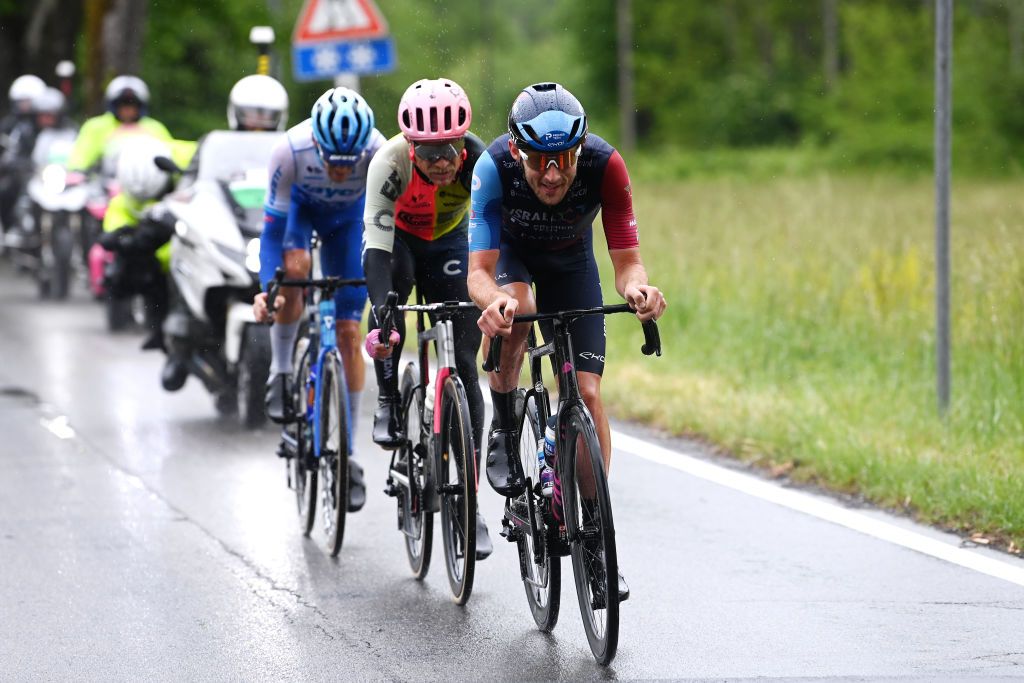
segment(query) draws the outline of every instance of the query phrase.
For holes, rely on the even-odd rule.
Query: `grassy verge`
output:
[[[647,421],[678,434],[699,434],[747,461],[762,463],[799,481],[813,482],[907,512],[924,521],[991,538],[1017,552],[1024,540],[1024,180],[956,181],[953,202],[953,404],[948,420],[937,418],[934,371],[934,288],[933,191],[930,179],[894,175],[853,177],[821,172],[746,180],[727,174],[709,178],[662,182],[641,167],[633,182],[643,255],[653,282],[665,290],[671,307],[661,326],[666,355],[659,360],[641,357],[639,326],[621,316],[609,318],[609,362],[604,390],[614,415]],[[608,292],[611,279],[607,259],[600,259]]]

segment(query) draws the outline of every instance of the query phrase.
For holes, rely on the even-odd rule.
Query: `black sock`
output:
[[[496,429],[512,429],[514,425],[514,416],[516,395],[515,391],[503,393],[491,389],[492,402],[493,408],[493,427]]]

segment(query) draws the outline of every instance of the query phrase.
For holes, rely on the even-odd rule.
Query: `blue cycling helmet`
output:
[[[315,103],[311,112],[313,136],[320,149],[324,159],[330,163],[339,163],[352,162],[363,152],[370,140],[375,124],[373,111],[363,97],[353,90],[343,87],[336,87],[324,93]]]
[[[510,136],[518,147],[544,152],[558,152],[568,150],[582,143],[588,132],[587,118],[582,106],[576,97],[561,85],[556,83],[537,83],[523,89],[514,102],[509,113],[508,124]]]

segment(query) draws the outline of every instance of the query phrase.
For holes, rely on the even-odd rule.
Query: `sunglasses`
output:
[[[362,155],[360,154],[326,154],[319,143],[315,143],[318,154],[322,162],[328,166],[339,167],[352,167],[358,162]]]
[[[464,138],[459,138],[454,140],[428,143],[414,143],[413,146],[415,156],[431,164],[443,159],[448,161],[453,162],[460,156],[465,146],[465,142]]]
[[[533,171],[545,172],[553,163],[559,171],[564,171],[575,166],[582,149],[582,144],[571,149],[559,152],[544,152],[532,151],[528,152],[520,148],[519,153],[525,165]]]

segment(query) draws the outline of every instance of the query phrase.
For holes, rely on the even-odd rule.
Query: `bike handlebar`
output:
[[[279,267],[275,271],[274,276],[269,284],[267,301],[268,311],[272,316],[276,311],[275,301],[281,287],[313,287],[321,289],[328,293],[346,286],[366,286],[366,279],[343,278],[335,276],[328,276],[316,279],[309,278],[305,279],[286,279],[284,269]]]
[[[549,313],[539,313],[514,316],[513,323],[530,323],[542,320],[555,319],[571,320],[580,317],[591,315],[621,313],[636,313],[628,304],[616,304],[583,309],[579,309]],[[645,355],[654,355],[661,356],[661,346],[660,335],[656,321],[652,319],[642,323],[645,341],[641,348],[641,352]],[[491,339],[491,343],[487,357],[482,367],[485,372],[500,372],[500,356],[503,343],[503,337],[499,335]]]

